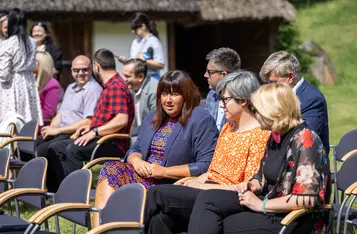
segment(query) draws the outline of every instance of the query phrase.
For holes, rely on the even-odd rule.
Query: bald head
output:
[[[76,80],[78,87],[83,87],[89,80],[92,75],[91,62],[89,58],[83,55],[78,55],[72,62],[72,75],[75,80]]]

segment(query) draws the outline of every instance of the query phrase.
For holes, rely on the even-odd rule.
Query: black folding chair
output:
[[[31,224],[25,232],[25,234],[36,233],[40,225],[49,218],[59,213],[66,211],[66,212],[91,211],[99,212],[100,215],[101,225],[89,232],[89,234],[96,233],[104,233],[109,230],[134,231],[124,233],[140,233],[143,229],[143,215],[146,198],[146,190],[144,186],[140,184],[129,184],[124,186],[123,186],[114,192],[111,196],[103,209],[90,208],[89,205],[74,203],[66,203],[49,206],[33,215],[30,220]],[[109,233],[115,233],[114,231]]]
[[[45,201],[44,197],[45,193],[45,181],[47,169],[47,159],[40,157],[28,161],[20,170],[18,176],[15,180],[7,180],[11,183],[13,188],[7,191],[0,194],[0,206],[14,199],[17,216],[13,216],[6,214],[0,216],[0,231],[21,230],[25,230],[28,225],[28,223],[20,218],[20,212],[17,200],[26,204],[39,209],[43,208],[45,205]]]
[[[357,151],[357,129],[355,129],[348,132],[342,136],[337,145],[330,145],[330,148],[333,149],[333,162],[334,166],[333,173],[334,175],[337,170],[337,161],[342,162],[347,159],[350,155]],[[336,189],[334,195],[335,203],[339,203],[338,194]],[[335,175],[333,178],[333,182],[336,188],[337,181],[338,179]]]
[[[8,179],[9,169],[10,157],[10,153],[9,149],[0,149],[0,193],[4,192],[8,190]],[[8,204],[8,208],[11,213],[11,203],[9,200]],[[0,210],[0,215],[5,213],[3,210]]]
[[[48,196],[51,196],[54,204],[50,205],[35,213],[29,220],[30,225],[27,225],[26,233],[37,233],[42,223],[46,221],[49,217],[56,216],[56,233],[60,233],[60,228],[59,226],[58,215],[76,224],[90,228],[91,228],[89,209],[90,206],[89,201],[89,196],[92,179],[92,174],[90,170],[82,169],[73,172],[64,179],[59,187],[58,191],[55,194],[51,193],[47,193]],[[54,232],[49,232],[41,231],[41,233],[52,233]],[[73,227],[73,232],[75,232],[75,224]],[[34,222],[39,219],[39,222]]]
[[[25,124],[18,134],[18,135],[7,140],[0,145],[0,149],[4,148],[4,147],[9,145],[13,148],[15,148],[14,143],[16,143],[17,157],[10,160],[10,168],[21,168],[26,162],[33,158],[37,157],[37,151],[36,147],[38,128],[38,122],[34,120]]]

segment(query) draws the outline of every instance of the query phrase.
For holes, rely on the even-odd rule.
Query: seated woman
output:
[[[256,115],[263,129],[272,130],[272,135],[267,144],[267,148],[258,173],[251,180],[238,185],[235,192],[231,191],[204,191],[200,193],[195,202],[188,229],[188,234],[199,233],[211,234],[226,233],[278,233],[282,226],[280,222],[287,213],[294,210],[304,208],[319,208],[329,201],[330,191],[330,172],[324,147],[318,135],[307,127],[302,121],[298,99],[292,90],[287,84],[266,84],[252,95],[252,103],[256,109]],[[321,218],[316,216],[307,218],[302,222],[298,233],[310,233],[323,230],[323,223]],[[313,228],[321,229],[312,231]]]
[[[213,117],[203,108],[199,106],[200,102],[200,94],[198,89],[191,79],[185,72],[179,71],[170,71],[163,76],[158,83],[156,103],[157,108],[148,113],[144,119],[137,139],[135,143],[126,154],[125,159],[125,163],[115,161],[105,163],[100,173],[96,192],[95,207],[103,207],[111,194],[121,186],[130,183],[141,183],[147,188],[157,184],[168,183],[172,183],[178,179],[189,176],[197,176],[207,171],[207,169],[211,161],[219,134]],[[93,224],[98,226],[98,216],[93,216]]]
[[[253,175],[257,173],[270,133],[261,129],[259,123],[255,117],[250,100],[251,93],[259,88],[259,83],[255,76],[250,72],[244,71],[232,72],[226,76],[218,83],[217,90],[221,96],[221,105],[224,109],[226,119],[231,121],[224,125],[221,131],[212,161],[207,173],[206,173],[194,179],[185,178],[175,183],[182,186],[170,185],[163,185],[154,187],[148,190],[145,217],[145,227],[148,233],[177,233],[187,231],[188,223],[195,200],[198,194],[203,190],[216,189],[235,190],[237,184],[252,179]]]
[[[43,119],[50,119],[55,116],[58,102],[59,102],[61,94],[61,88],[59,83],[56,79],[52,77],[53,66],[53,62],[51,57],[49,53],[45,52],[39,52],[39,50],[36,54],[36,67],[35,72],[37,81],[37,85],[40,96],[40,101]]]

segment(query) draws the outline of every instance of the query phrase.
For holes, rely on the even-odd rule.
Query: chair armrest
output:
[[[9,144],[13,142],[22,141],[33,141],[35,140],[31,137],[23,137],[17,136],[19,137],[14,137],[8,140],[7,140],[1,144],[0,145],[0,149]]]
[[[96,164],[100,164],[101,162],[112,161],[119,161],[123,160],[121,158],[113,157],[100,157],[102,158],[98,158],[89,162],[82,167],[82,169],[89,169],[96,165]]]
[[[7,178],[3,177],[5,176],[0,176],[0,181],[7,181]]]
[[[347,188],[344,192],[345,195],[350,195],[355,193],[353,193],[357,187],[357,182],[354,183]]]
[[[144,226],[137,222],[111,222],[109,223],[103,224],[95,228],[88,232],[86,233],[89,234],[99,234],[104,233],[110,230],[125,230],[129,230],[142,229],[143,227]]]
[[[316,212],[321,212],[321,209],[317,210],[313,209],[300,209],[298,210],[291,211],[288,215],[287,214],[284,218],[281,222],[281,223],[283,226],[287,226],[289,225],[295,220],[305,214]],[[328,210],[332,208],[332,205],[330,204],[326,204],[324,208],[321,208]]]
[[[59,204],[54,204],[46,207],[40,210],[33,215],[29,220],[30,223],[37,224],[41,224],[46,220],[54,215],[58,214],[58,213],[66,211],[66,212],[71,211],[82,211],[89,210],[90,206],[90,204],[76,203],[57,203]]]
[[[97,144],[101,144],[109,140],[114,139],[118,139],[122,138],[126,139],[130,139],[130,135],[128,134],[111,134],[104,136],[100,138],[97,142]]]
[[[336,148],[337,145],[330,145],[330,148],[333,148],[331,149]]]
[[[46,191],[44,189],[32,188],[15,188],[17,189],[12,189],[8,191],[4,192],[0,194],[0,206],[7,202],[10,198],[11,199],[21,196],[28,195],[41,195],[45,194]]]
[[[0,133],[0,137],[11,137],[13,136],[9,133]]]
[[[353,150],[349,152],[342,157],[341,161],[345,161],[346,160],[350,157],[356,153],[357,153],[357,149],[355,150]]]

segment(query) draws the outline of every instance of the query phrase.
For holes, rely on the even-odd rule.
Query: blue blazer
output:
[[[217,122],[218,114],[218,108],[220,100],[219,101],[218,93],[211,89],[207,95],[204,106],[205,106],[205,108],[213,117],[216,122]],[[227,121],[225,117],[225,115],[223,115],[222,121],[220,127],[221,125],[221,129]],[[221,130],[220,128],[219,131]]]
[[[302,116],[303,119],[309,128],[316,132],[319,136],[326,150],[327,156],[330,150],[329,143],[329,136],[328,115],[327,104],[325,99],[322,93],[314,86],[305,80],[304,80],[300,87],[296,90],[296,94],[300,100],[300,104]]]
[[[178,165],[188,164],[192,176],[196,176],[206,172],[209,166],[213,156],[217,140],[219,133],[217,129],[216,124],[213,118],[203,107],[198,106],[193,109],[192,114],[185,126],[183,126],[178,122],[174,130],[167,140],[162,166],[168,167]],[[154,109],[145,117],[140,128],[140,132],[135,143],[131,147],[126,154],[125,161],[130,154],[137,152],[142,154],[142,159],[146,160],[150,153],[150,149],[153,137],[157,130],[153,128],[152,121],[156,110]]]

